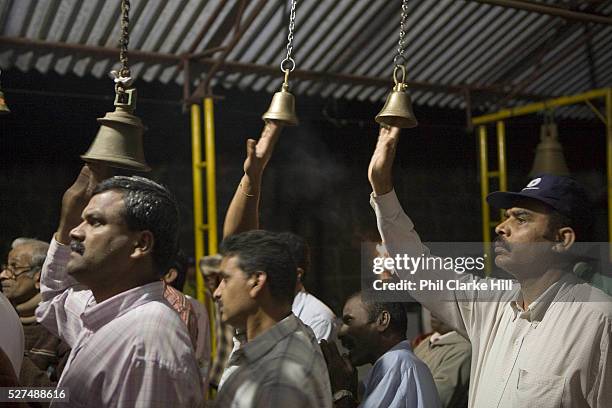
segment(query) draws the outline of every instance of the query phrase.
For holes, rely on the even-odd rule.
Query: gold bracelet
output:
[[[241,193],[248,197],[255,197],[255,195],[253,194],[249,194],[245,192],[243,188],[242,183],[239,184],[239,189]]]

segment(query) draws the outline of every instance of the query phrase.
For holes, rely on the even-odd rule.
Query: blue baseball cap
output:
[[[533,199],[544,203],[566,216],[575,221],[585,222],[589,220],[591,215],[592,209],[586,192],[578,182],[571,177],[548,174],[541,174],[532,179],[520,192],[493,192],[487,196],[487,202],[494,207],[503,209],[512,208],[519,200],[527,198]]]

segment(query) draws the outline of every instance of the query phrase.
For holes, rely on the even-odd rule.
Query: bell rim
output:
[[[296,117],[294,121],[285,119],[277,118],[272,118],[266,117],[263,114],[262,119],[262,120],[267,123],[269,121],[274,121],[281,122],[282,126],[290,127],[299,125],[299,121]]]
[[[146,130],[146,128],[140,119],[136,116],[132,115],[136,120],[132,122],[131,118],[125,116],[121,116],[114,118],[103,117],[101,118],[97,118],[97,122],[104,125],[108,125],[114,123],[118,123],[139,128]]]
[[[123,162],[117,162],[117,156],[105,156],[101,155],[94,158],[85,154],[80,156],[84,161],[88,162],[92,162],[101,163],[111,167],[137,171],[144,172],[149,172],[153,169],[145,162],[139,162],[135,160],[128,158],[120,158]]]
[[[374,118],[376,122],[382,125],[386,125],[400,128],[401,129],[410,129],[418,127],[418,121],[415,119],[409,123],[411,124],[407,126],[406,125],[402,126],[390,125],[384,122],[384,118],[393,117],[400,117],[402,116],[392,115],[386,115],[380,116],[382,115],[378,115]]]

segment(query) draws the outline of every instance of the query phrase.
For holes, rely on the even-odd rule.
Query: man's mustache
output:
[[[71,240],[70,245],[71,250],[78,253],[78,254],[83,255],[84,251],[85,251],[85,247],[83,243],[79,241],[73,240]]]
[[[495,247],[500,247],[504,249],[509,252],[511,251],[511,249],[510,244],[505,241],[501,236],[497,236],[494,240]]]

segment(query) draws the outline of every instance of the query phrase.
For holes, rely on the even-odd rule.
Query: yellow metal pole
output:
[[[201,169],[202,165],[201,154],[201,113],[199,105],[192,103],[191,108],[192,148],[193,195],[194,217],[194,230],[195,258],[197,264],[204,255],[203,218],[203,203],[202,184]],[[200,273],[196,273],[196,292],[197,298],[200,302],[205,303],[205,295],[203,278]]]
[[[472,118],[472,123],[475,125],[480,125],[509,118],[511,117],[520,116],[541,111],[555,107],[570,105],[586,101],[587,100],[606,97],[608,89],[597,89],[585,93],[574,95],[561,97],[542,102],[534,103],[510,109],[501,110],[495,113]]]
[[[215,139],[214,116],[214,107],[213,98],[208,97],[204,99],[205,129],[205,146],[206,168],[206,185],[207,207],[208,243],[208,253],[212,255],[218,253],[217,217],[216,194],[216,176],[215,153]]]
[[[204,100],[205,145],[206,169],[206,191],[207,209],[208,255],[215,255],[218,251],[217,220],[216,191],[216,185],[215,144],[214,109],[213,98],[207,96]],[[217,346],[216,341],[215,319],[213,299],[209,298],[205,303],[210,317],[211,349],[211,353],[212,359],[216,357]],[[212,389],[210,397],[215,397]],[[204,202],[201,198],[200,203]]]
[[[612,261],[612,88],[608,88],[605,99],[606,101],[606,144],[607,150],[607,180],[608,202],[608,225],[609,247],[610,252],[609,257],[610,261]]]
[[[485,270],[488,275],[491,270],[491,261],[489,244],[491,240],[490,227],[490,220],[489,207],[486,200],[489,190],[488,156],[487,151],[487,131],[486,126],[479,126],[480,167],[481,191],[482,226],[483,236],[483,243],[484,251],[486,256],[485,261]]]
[[[505,121],[497,121],[497,146],[499,173],[499,191],[507,191],[507,178],[506,155],[506,148]],[[504,210],[500,210],[500,220],[503,220],[504,216]]]

